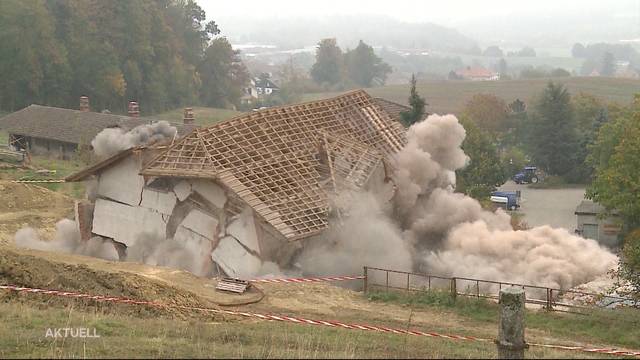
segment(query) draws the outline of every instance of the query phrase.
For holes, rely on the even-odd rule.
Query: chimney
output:
[[[128,105],[128,116],[131,117],[139,117],[139,108],[138,103],[134,101],[130,101]]]
[[[89,102],[89,98],[86,96],[81,96],[80,99],[79,110],[85,112],[89,112],[90,110]]]
[[[184,112],[183,123],[186,125],[194,124],[195,120],[194,114],[192,108],[184,108]]]

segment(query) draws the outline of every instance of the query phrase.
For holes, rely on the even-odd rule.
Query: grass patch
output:
[[[193,110],[196,124],[203,126],[206,126],[214,124],[220,121],[226,120],[241,114],[243,113],[234,110],[226,109],[203,107],[194,107]],[[184,110],[182,109],[176,109],[163,113],[152,116],[155,118],[177,123],[183,123]]]
[[[454,81],[438,80],[420,81],[417,85],[417,91],[428,101],[427,111],[433,113],[458,113],[472,96],[479,93],[493,94],[503,99],[508,103],[518,98],[530,105],[535,96],[539,94],[550,80],[565,84],[570,92],[574,94],[585,92],[610,101],[627,104],[633,100],[633,94],[637,93],[640,86],[640,80],[615,78],[595,77],[571,77],[567,78],[543,79],[526,79],[495,81]],[[366,89],[368,93],[375,97],[382,97],[400,103],[405,104],[409,95],[409,89],[408,85],[390,85]],[[338,93],[317,93],[305,95],[305,100],[312,100],[334,96]]]
[[[3,146],[8,145],[9,140],[9,136],[7,132],[2,130],[0,130],[0,146]],[[0,116],[1,118],[1,114]]]
[[[27,168],[6,168],[0,169],[0,179],[11,180],[28,180],[51,179],[61,179],[86,167],[85,163],[79,159],[65,160],[52,159],[41,156],[33,156],[31,162],[33,169]],[[52,191],[59,192],[77,199],[83,198],[85,193],[85,185],[81,182],[73,183],[40,183],[36,185],[47,188]],[[44,169],[54,171],[54,173],[38,173],[36,169]]]
[[[563,177],[554,175],[550,175],[543,178],[540,182],[533,184],[533,183],[528,185],[529,188],[538,189],[553,189],[574,188],[581,188],[585,186],[585,184],[578,184],[568,183]]]
[[[575,339],[575,341],[597,344],[607,344],[632,348],[640,349],[640,309],[590,309],[585,312],[578,314],[555,312],[550,312],[543,310],[526,310],[526,328],[531,329],[536,329],[555,337]],[[435,307],[463,316],[479,323],[489,323],[497,325],[499,305],[489,300],[458,296],[455,302],[448,292],[433,290],[407,294],[402,292],[375,292],[368,294],[368,300],[392,303],[397,303],[419,309],[426,306]]]
[[[468,342],[351,330],[276,322],[227,322],[236,318],[218,319],[213,322],[188,321],[167,319],[141,319],[123,316],[103,314],[88,308],[82,309],[71,307],[63,308],[35,309],[22,304],[0,303],[0,357],[46,357],[51,358],[90,357],[129,358],[133,357],[152,358],[182,358],[186,357],[229,358],[468,358],[496,358],[495,345],[490,343]],[[79,328],[95,329],[100,338],[45,338],[47,328]],[[554,351],[542,349],[532,349],[527,352],[527,357],[564,357],[583,358],[583,353]]]

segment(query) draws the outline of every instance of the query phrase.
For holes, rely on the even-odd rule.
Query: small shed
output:
[[[577,207],[575,212],[577,219],[577,224],[576,233],[586,238],[593,239],[606,246],[611,247],[616,247],[620,245],[619,235],[622,229],[620,217],[614,211],[610,213],[601,205],[589,200],[583,200]]]

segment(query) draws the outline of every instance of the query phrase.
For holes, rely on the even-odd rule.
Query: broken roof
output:
[[[44,106],[34,104],[23,109],[0,118],[0,128],[10,133],[20,135],[48,139],[77,144],[88,144],[101,131],[106,128],[115,127],[126,129],[131,129],[137,126],[154,122],[159,120],[144,118],[140,118],[117,115]],[[178,129],[178,133],[182,135],[192,130],[196,126],[171,123]]]
[[[153,159],[141,174],[151,176],[193,177],[214,179],[233,191],[286,238],[297,239],[315,234],[327,227],[329,206],[327,194],[320,182],[323,176],[322,154],[326,154],[334,187],[338,187],[341,179],[357,186],[362,183],[381,160],[399,151],[406,142],[404,128],[396,121],[366,92],[357,90],[333,98],[251,112],[206,128],[196,129]],[[339,158],[339,164],[331,164],[335,160]]]
[[[380,106],[393,118],[398,121],[401,121],[401,117],[400,113],[403,112],[411,111],[411,107],[401,104],[382,98],[374,98],[375,102]]]

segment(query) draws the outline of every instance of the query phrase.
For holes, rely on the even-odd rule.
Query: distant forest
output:
[[[220,31],[214,22],[205,23],[205,12],[192,0],[29,0],[1,0],[0,6],[0,110],[13,111],[34,103],[64,107],[77,108],[80,95],[89,96],[93,111],[109,110],[116,113],[125,112],[127,101],[134,100],[139,102],[142,113],[153,113],[189,104],[198,104],[222,107],[237,103],[241,95],[241,88],[249,76],[238,55],[225,38],[218,36]]]

